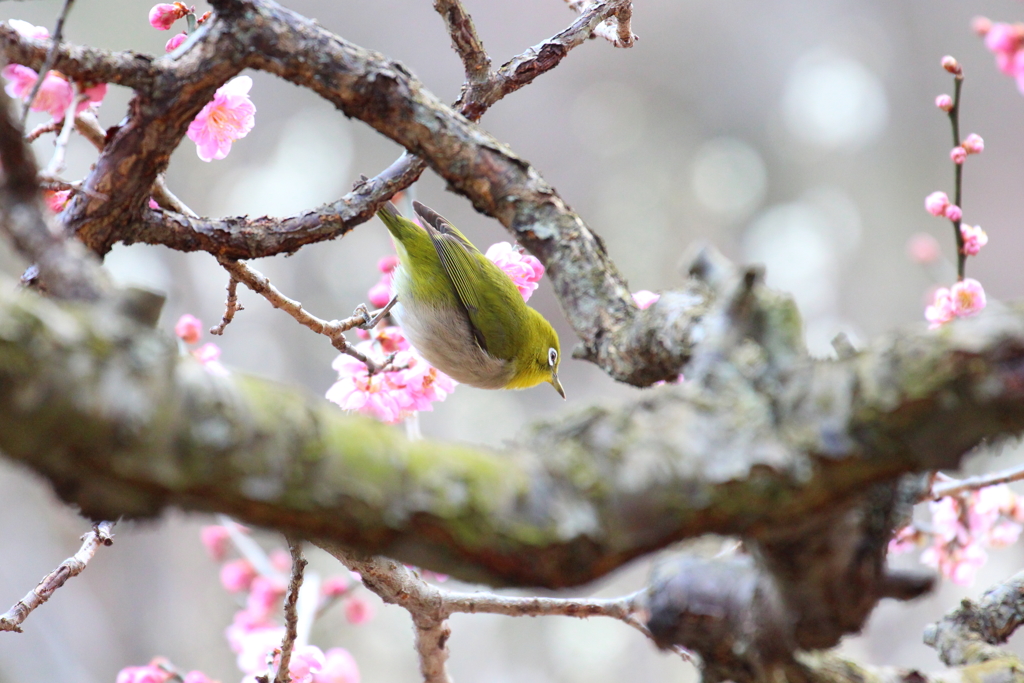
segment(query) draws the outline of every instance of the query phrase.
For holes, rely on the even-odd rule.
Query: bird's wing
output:
[[[515,332],[521,328],[525,305],[510,278],[487,258],[459,231],[440,215],[416,201],[414,207],[424,224],[440,260],[468,314],[478,344],[493,357],[507,360],[514,356],[516,348]],[[473,285],[474,281],[492,284],[485,289]],[[480,314],[487,310],[493,311],[491,316]],[[503,311],[500,316],[492,314],[496,310]]]

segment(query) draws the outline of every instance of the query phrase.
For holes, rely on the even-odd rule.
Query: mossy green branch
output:
[[[911,471],[951,465],[982,438],[1015,432],[1024,426],[1024,317],[1017,313],[958,323],[941,334],[901,334],[845,361],[787,360],[786,382],[759,389],[764,360],[750,361],[750,343],[724,350],[718,367],[705,378],[650,391],[644,398],[618,408],[592,408],[532,428],[505,451],[427,441],[409,442],[395,428],[343,412],[325,401],[289,387],[241,375],[218,378],[178,351],[172,339],[126,317],[116,304],[61,304],[2,284],[0,293],[0,450],[49,478],[59,495],[93,518],[152,516],[167,507],[222,512],[249,523],[393,557],[465,578],[495,584],[566,586],[593,580],[638,556],[687,537],[709,532],[755,536],[807,518],[874,483]]]

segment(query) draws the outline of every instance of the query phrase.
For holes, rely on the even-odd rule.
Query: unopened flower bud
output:
[[[971,22],[971,26],[975,33],[983,37],[988,33],[992,26],[992,21],[986,17],[982,16],[975,16]]]
[[[944,213],[945,217],[954,222],[959,222],[962,218],[962,211],[958,205],[952,204],[947,206]]]
[[[951,56],[947,55],[942,58],[941,63],[942,67],[948,72],[957,75],[962,75],[962,69],[957,60]]]
[[[976,154],[981,153],[984,149],[984,141],[979,135],[972,133],[965,138],[961,144],[961,145],[967,154]]]
[[[937,191],[927,196],[925,200],[925,207],[928,212],[936,217],[943,216],[949,204],[949,199],[945,192]]]
[[[936,97],[935,104],[936,107],[946,112],[951,111],[954,105],[952,97],[947,94],[942,94]]]
[[[169,30],[175,21],[183,17],[187,14],[188,10],[182,3],[178,2],[173,4],[161,3],[154,5],[149,12],[149,23],[155,28],[159,30]]]
[[[952,149],[950,153],[950,157],[953,162],[958,165],[963,164],[965,161],[968,153],[963,146],[957,146]]]
[[[168,40],[165,46],[165,52],[170,53],[179,47],[188,38],[187,34],[183,32],[176,35]]]

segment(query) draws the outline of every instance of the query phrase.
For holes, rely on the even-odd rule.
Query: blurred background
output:
[[[829,340],[842,330],[859,345],[896,326],[919,325],[930,288],[953,283],[951,224],[926,214],[922,199],[933,190],[953,191],[949,121],[933,104],[936,94],[952,91],[952,78],[938,66],[941,55],[954,54],[965,68],[961,132],[982,134],[987,150],[965,165],[964,220],[987,230],[992,244],[968,264],[968,274],[982,281],[990,297],[989,315],[1022,293],[1024,99],[969,28],[975,14],[1005,21],[1024,20],[1024,7],[1018,1],[887,0],[647,0],[636,5],[633,28],[641,39],[628,51],[595,40],[573,51],[557,69],[493,107],[481,125],[528,159],[601,236],[633,289],[667,290],[682,283],[680,266],[691,244],[707,240],[736,261],[766,263],[769,284],[793,293],[804,316],[809,346],[816,355],[831,355]],[[183,670],[200,669],[225,682],[242,678],[222,634],[239,604],[219,586],[217,565],[202,552],[198,529],[212,520],[172,513],[153,523],[117,525],[117,541],[25,623],[27,633],[0,635],[0,683],[42,681],[112,682],[120,669],[164,654]],[[172,159],[167,181],[175,193],[202,215],[289,215],[340,197],[361,174],[374,175],[399,155],[399,147],[309,93],[266,74],[252,72],[257,127],[222,161],[204,164],[186,139]],[[657,651],[636,632],[614,621],[461,616],[453,619],[451,670],[456,681],[694,681],[695,668]],[[292,0],[285,3],[353,42],[400,60],[442,99],[455,100],[462,81],[461,64],[428,0]],[[485,392],[464,386],[421,418],[425,436],[496,445],[513,436],[524,424],[598,402],[615,404],[638,394],[585,363],[566,359],[561,372],[569,404],[545,386],[524,392]],[[58,503],[39,479],[0,460],[0,609],[4,611],[76,548],[87,524]],[[340,240],[253,264],[322,319],[348,315],[377,280],[376,260],[392,251],[384,227],[375,220]],[[331,345],[239,287],[244,309],[218,341],[228,367],[303,386],[321,396],[334,380]],[[883,604],[862,636],[848,639],[842,647],[865,662],[936,669],[940,662],[921,642],[921,630],[963,596],[972,596],[1017,570],[1024,556],[1019,546],[995,552],[971,589],[944,583],[935,594],[910,605]],[[210,256],[139,245],[115,248],[105,262],[118,281],[158,289],[169,296],[161,323],[169,334],[181,313],[197,314],[209,327],[221,318],[227,278]],[[418,679],[408,615],[371,597],[378,609],[370,625],[352,626],[337,609],[320,621],[312,642],[351,649],[369,683]],[[561,0],[464,0],[496,65],[564,28],[574,17]],[[68,40],[104,48],[161,54],[172,33],[155,31],[147,22],[149,2],[78,0],[64,29]],[[452,220],[482,249],[508,236],[428,171],[415,189],[418,198]],[[52,28],[61,4],[56,0],[0,4],[0,19],[17,18]],[[646,559],[578,592],[618,595],[642,586],[649,566]],[[917,232],[937,237],[945,258],[925,267],[907,257],[907,242]],[[575,340],[546,283],[530,302],[554,322],[568,350]],[[122,119],[131,92],[113,85],[98,114],[106,127]],[[980,454],[968,464],[971,470],[1011,466],[1023,456],[1009,448]],[[77,138],[70,147],[69,181],[83,177],[96,155]],[[0,271],[17,276],[25,266],[0,243]],[[313,566],[326,576],[339,571],[329,558],[313,553]],[[53,146],[51,135],[35,145],[44,162]],[[702,550],[714,553],[721,542],[705,541]],[[282,542],[267,534],[268,549]]]

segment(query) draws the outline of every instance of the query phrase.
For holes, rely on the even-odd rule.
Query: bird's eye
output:
[[[549,365],[553,366],[556,364],[558,357],[558,353],[556,349],[550,347],[548,357],[549,361]]]

